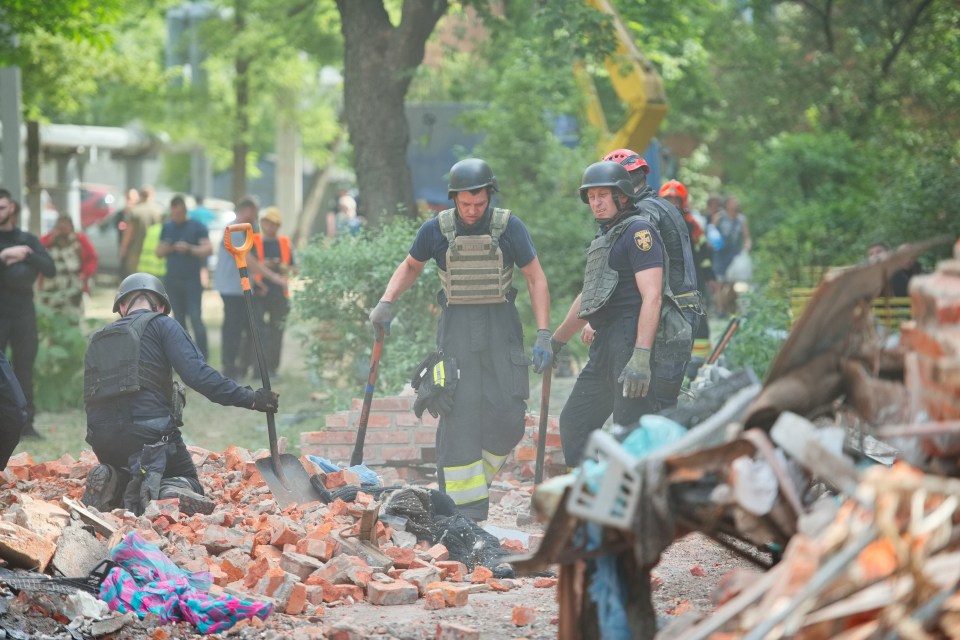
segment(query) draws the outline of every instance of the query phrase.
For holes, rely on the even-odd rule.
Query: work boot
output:
[[[108,511],[112,508],[118,484],[118,476],[111,466],[106,464],[100,464],[89,471],[85,484],[85,490],[81,500],[83,504],[102,512]]]
[[[216,505],[213,500],[189,489],[177,486],[163,486],[160,492],[159,499],[164,499],[177,498],[179,501],[179,509],[182,514],[189,516],[198,513],[206,515],[212,513]]]

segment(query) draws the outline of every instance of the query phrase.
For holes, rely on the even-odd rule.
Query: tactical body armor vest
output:
[[[634,213],[623,219],[606,233],[595,238],[588,249],[584,280],[578,317],[582,319],[599,311],[610,299],[619,281],[619,273],[609,266],[609,258],[613,245],[637,214]]]
[[[512,285],[513,268],[504,268],[503,255],[499,245],[500,236],[506,228],[511,214],[510,210],[494,208],[491,215],[489,235],[456,235],[455,209],[444,210],[438,214],[440,229],[448,242],[446,257],[446,270],[437,270],[448,304],[491,304],[505,302]]]
[[[685,294],[697,291],[696,270],[688,229],[682,215],[676,210],[671,211],[672,206],[656,197],[650,197],[639,201],[640,215],[648,217],[660,233],[666,253],[670,259],[668,277],[671,288],[678,300],[686,299]]]
[[[594,239],[589,248],[580,309],[577,316],[581,319],[598,311],[609,301],[619,281],[619,273],[609,266],[609,257],[614,243],[638,214],[633,214],[620,221],[605,234]],[[654,344],[654,361],[658,364],[681,363],[689,361],[693,342],[692,327],[683,314],[681,303],[673,293],[668,277],[671,262],[665,250],[662,285],[662,298],[659,322]],[[698,302],[699,298],[695,288],[693,292]]]
[[[153,389],[169,400],[173,392],[173,381],[170,369],[144,362],[140,357],[141,338],[148,324],[162,313],[156,312],[145,312],[125,317],[94,333],[90,338],[85,358],[84,383],[84,400],[88,403],[96,403],[125,396],[144,389]]]

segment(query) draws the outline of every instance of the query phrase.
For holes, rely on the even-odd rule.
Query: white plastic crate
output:
[[[597,429],[590,436],[585,451],[585,459],[579,468],[568,498],[567,509],[569,513],[582,519],[625,530],[632,530],[632,521],[639,497],[641,477],[637,467],[639,460],[624,449],[612,435]]]

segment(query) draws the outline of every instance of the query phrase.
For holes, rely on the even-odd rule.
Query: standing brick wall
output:
[[[422,418],[417,418],[412,410],[414,395],[373,398],[367,425],[363,461],[368,466],[412,467],[433,464],[436,459],[435,443],[438,420],[425,412]],[[350,410],[331,414],[326,417],[324,430],[300,433],[301,454],[321,456],[343,466],[349,464],[356,437],[362,399],[354,399]],[[499,475],[500,479],[533,480],[540,418],[538,414],[527,414],[524,437],[508,458]],[[558,418],[551,416],[548,420],[545,454],[545,478],[567,472],[560,445]]]
[[[906,366],[907,388],[919,390],[920,399],[931,420],[936,421],[960,419],[960,241],[954,246],[954,259],[940,262],[933,274],[916,276],[911,279],[909,287],[914,320],[902,326],[902,340],[910,358],[915,358],[915,366]]]

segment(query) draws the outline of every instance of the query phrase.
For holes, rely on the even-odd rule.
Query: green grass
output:
[[[362,395],[362,387],[339,389],[319,387],[312,383],[303,358],[304,351],[295,325],[286,332],[279,380],[271,380],[271,387],[281,394],[280,411],[276,418],[278,436],[288,438],[287,451],[299,455],[300,432],[322,430],[326,414],[349,408],[351,399]],[[219,453],[232,444],[255,451],[268,448],[266,414],[234,407],[225,407],[210,401],[194,390],[188,388],[183,431],[185,442]],[[76,457],[89,446],[85,443],[86,421],[83,408],[57,412],[39,412],[35,419],[35,427],[46,439],[22,441],[14,453],[27,452],[38,462],[55,459],[66,453]],[[210,345],[210,362],[216,369],[220,367],[220,328],[222,321],[222,310],[218,311],[219,297],[208,292],[204,300],[204,318]],[[116,317],[110,315],[111,291],[101,291],[94,294],[87,308],[87,326],[94,329],[102,326]],[[255,388],[261,386],[259,373],[254,378],[238,382]],[[318,401],[311,397],[321,394],[326,397]]]

